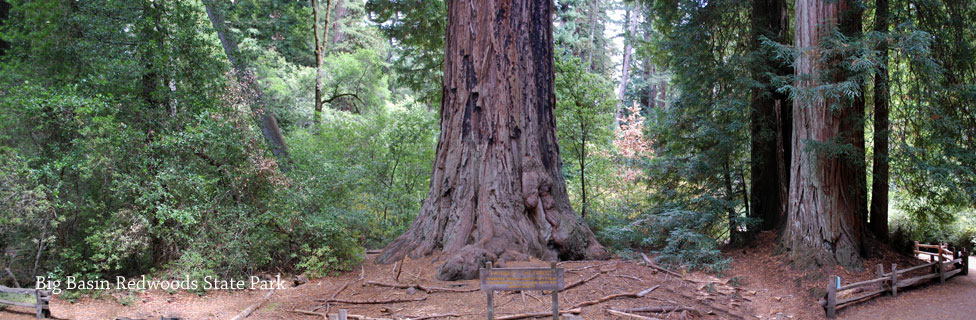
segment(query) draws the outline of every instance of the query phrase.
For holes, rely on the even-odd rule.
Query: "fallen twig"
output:
[[[612,315],[620,316],[625,317],[636,319],[645,320],[653,320],[660,319],[660,318],[644,316],[615,310],[611,309],[607,309],[606,312],[611,314]]]
[[[367,281],[364,285],[373,285],[377,286],[397,288],[401,289],[414,288],[420,290],[426,291],[428,293],[439,291],[452,292],[473,292],[481,290],[479,288],[457,289],[453,288],[439,287],[430,287],[419,284],[397,284],[399,283],[392,284],[375,281]]]
[[[256,310],[267,301],[274,292],[274,290],[270,290],[260,301],[251,305],[245,309],[231,320],[239,320],[247,318],[252,313]]]
[[[580,308],[600,303],[614,299],[619,298],[625,297],[636,298],[643,297],[653,291],[657,289],[661,285],[656,285],[654,286],[639,292],[627,293],[621,293],[609,295],[595,300],[581,302],[572,307],[574,308]]]
[[[397,303],[412,302],[423,301],[427,299],[426,295],[425,297],[414,299],[400,299],[378,300],[358,300],[334,299],[318,299],[315,301],[333,303],[358,304],[388,304]]]
[[[642,252],[641,255],[643,259],[647,264],[649,266],[656,269],[676,277],[684,279],[681,275],[675,272],[666,269],[656,265],[647,255]]]
[[[460,315],[462,314],[455,314],[451,313],[453,314],[437,314],[419,317],[409,317],[406,319],[411,320],[421,320],[437,318],[448,317],[460,317],[465,316],[471,314]]]
[[[627,275],[610,275],[616,277],[626,278],[634,280],[641,282],[643,282],[643,280],[641,278]]]
[[[497,320],[510,320],[527,318],[542,317],[552,316],[552,311],[546,311],[544,312],[525,313],[512,315],[500,316],[494,318]],[[581,313],[581,308],[571,308],[573,309],[561,310],[559,312],[560,314],[567,313],[577,314]]]
[[[328,317],[326,313],[321,313],[312,311],[297,309],[295,309],[291,311],[298,313],[307,315],[320,316],[324,319],[328,319]]]
[[[561,291],[565,291],[572,288],[583,284],[584,283],[594,279],[594,278],[598,277],[601,273],[597,273],[586,279],[582,279],[578,281],[564,287]]]
[[[656,306],[652,307],[647,307],[625,308],[617,308],[611,309],[616,311],[625,312],[651,312],[655,313],[664,312],[689,311],[696,314],[700,314],[700,311],[694,308],[685,306]]]
[[[613,262],[609,262],[607,263],[601,264],[588,266],[584,267],[566,270],[568,272],[573,272],[585,270],[596,267],[601,267],[609,265],[615,263]]]

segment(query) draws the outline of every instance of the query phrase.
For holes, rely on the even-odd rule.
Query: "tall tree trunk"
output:
[[[595,34],[597,19],[597,13],[599,9],[599,4],[600,0],[591,0],[591,6],[590,11],[588,17],[590,24],[589,35],[588,39],[589,47],[587,48],[587,52],[586,61],[587,71],[593,71],[593,57],[595,53],[596,49]]]
[[[228,58],[249,105],[260,117],[259,125],[265,139],[271,148],[273,153],[278,160],[283,171],[287,168],[284,162],[288,156],[287,147],[275,117],[271,113],[264,109],[265,103],[263,92],[258,84],[255,76],[249,69],[246,62],[237,55],[238,51],[237,44],[224,24],[224,16],[213,0],[204,0],[203,2],[209,19],[217,34],[225,54]]]
[[[759,230],[770,230],[779,229],[785,221],[787,213],[786,189],[789,179],[784,168],[787,157],[783,157],[785,145],[779,141],[789,141],[790,133],[781,130],[783,118],[783,110],[792,107],[789,98],[786,94],[780,93],[767,73],[784,76],[793,72],[790,67],[776,60],[772,53],[762,47],[760,36],[782,43],[787,43],[787,17],[785,0],[754,0],[752,10],[752,44],[753,50],[761,53],[759,60],[753,63],[752,77],[761,82],[764,86],[753,88],[750,112],[751,142],[751,160],[750,164],[752,176],[751,182],[752,204],[751,217],[762,220]]]
[[[512,1],[490,0],[474,2],[451,0],[448,4],[448,21],[442,90],[441,126],[430,189],[419,214],[409,229],[389,245],[377,259],[378,263],[391,263],[406,255],[417,257],[443,251],[446,261],[438,270],[437,278],[442,280],[473,279],[486,261],[516,259],[527,254],[544,260],[598,258],[607,257],[606,249],[599,244],[588,227],[579,220],[570,204],[561,170],[561,158],[557,144],[554,113],[555,99],[551,1]]]
[[[329,38],[329,43],[333,45],[344,40],[345,34],[343,29],[340,24],[342,19],[346,16],[347,9],[343,0],[336,0],[335,9],[335,15],[333,19],[331,19],[332,23],[331,30],[332,28],[333,33],[330,39]]]
[[[866,154],[866,146],[864,126],[865,122],[865,101],[863,93],[864,81],[851,70],[847,70],[842,74],[846,77],[856,77],[855,81],[862,93],[855,96],[850,102],[852,109],[850,115],[841,126],[849,129],[850,141],[854,148],[854,156],[850,164],[855,175],[854,197],[856,213],[865,229],[868,221]],[[863,8],[858,1],[852,1],[847,9],[841,12],[842,15],[839,20],[839,31],[852,39],[861,38],[863,31]],[[862,236],[867,235],[866,231]],[[847,79],[837,79],[838,81]]]
[[[797,99],[793,106],[793,136],[788,221],[782,242],[797,266],[836,264],[854,268],[860,264],[864,228],[858,206],[858,177],[856,165],[848,158],[833,156],[817,150],[810,142],[825,143],[837,142],[856,145],[851,119],[855,117],[856,107],[845,106],[843,102],[833,101],[816,92],[812,98]],[[797,90],[813,90],[824,82],[838,79],[820,79],[821,70],[833,67],[829,61],[822,65],[815,48],[822,38],[828,36],[829,27],[840,19],[842,13],[851,8],[851,0],[799,0],[795,3],[796,17],[795,43],[797,47],[806,49],[798,57],[795,65],[797,77],[795,84]]]
[[[312,0],[313,17],[314,41],[315,58],[316,68],[315,66],[316,79],[314,103],[314,117],[316,122],[321,121],[321,114],[324,102],[322,78],[322,72],[321,67],[323,62],[324,56],[325,43],[327,42],[330,24],[331,0],[326,0],[325,28],[324,32],[320,33],[318,2],[317,0]],[[326,39],[321,39],[322,36]]]
[[[624,99],[628,82],[630,65],[631,61],[631,56],[633,49],[631,38],[635,36],[637,23],[637,10],[627,10],[625,16],[625,26],[626,34],[624,42],[625,44],[623,54],[621,78],[618,93],[618,104],[614,120],[614,128],[619,127],[619,122],[625,106]]]
[[[886,41],[880,41],[878,49],[880,53],[881,69],[875,76],[874,81],[875,92],[874,97],[875,116],[874,129],[874,149],[872,173],[872,192],[870,214],[870,228],[875,237],[884,242],[888,242],[889,238],[888,221],[888,213],[889,169],[888,158],[889,148],[888,144],[889,134],[889,91],[888,66],[888,46]],[[889,4],[888,0],[876,0],[875,31],[887,34],[888,30],[888,20]]]

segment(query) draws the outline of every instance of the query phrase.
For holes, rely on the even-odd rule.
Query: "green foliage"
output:
[[[580,59],[564,53],[556,61],[555,89],[557,100],[555,113],[560,150],[567,165],[562,166],[575,207],[585,217],[594,193],[593,180],[594,176],[607,176],[607,151],[610,146],[613,118],[616,102],[610,82],[598,74],[586,71]]]
[[[388,111],[359,115],[338,111],[325,112],[321,126],[297,131],[289,137],[289,144],[293,146],[292,153],[296,168],[288,174],[297,187],[297,202],[322,215],[342,218],[348,223],[346,227],[368,247],[380,247],[403,231],[419,210],[428,190],[436,140],[435,115],[419,105],[392,106]]]
[[[447,23],[447,6],[443,0],[367,0],[366,9],[372,21],[380,24],[380,28],[389,39],[395,53],[392,60],[393,66],[397,76],[397,83],[409,89],[417,96],[417,100],[424,102],[430,109],[439,106],[441,95],[440,80],[443,75],[442,64],[443,66],[445,32]]]

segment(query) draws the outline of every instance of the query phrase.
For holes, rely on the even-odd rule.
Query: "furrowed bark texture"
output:
[[[436,276],[442,280],[473,279],[485,262],[500,259],[509,260],[530,255],[544,260],[604,258],[607,254],[589,229],[576,216],[570,205],[561,170],[561,160],[555,135],[553,45],[550,1],[487,1],[448,1],[448,22],[441,109],[441,127],[430,190],[418,216],[407,231],[388,246],[376,261],[380,263],[391,263],[405,256],[418,257],[442,251],[447,259]]]
[[[787,34],[788,27],[785,0],[755,0],[753,4],[752,45],[754,50],[765,53],[761,59],[754,64],[753,77],[768,85],[753,89],[750,112],[751,138],[751,212],[752,217],[763,220],[758,230],[771,230],[778,229],[785,223],[788,208],[787,192],[789,183],[788,163],[791,131],[783,129],[790,126],[792,102],[785,93],[780,93],[766,74],[770,73],[781,76],[789,75],[793,70],[789,66],[775,60],[773,56],[762,49],[761,36],[782,43],[788,43]]]
[[[853,135],[855,124],[850,120],[856,111],[854,107],[846,106],[837,110],[830,110],[831,101],[821,98],[795,100],[793,108],[793,134],[790,191],[789,196],[789,216],[783,240],[784,245],[797,265],[819,265],[836,263],[848,267],[855,267],[859,264],[863,238],[863,221],[859,216],[857,169],[850,159],[842,157],[830,157],[813,149],[809,142],[822,142],[837,141],[854,145],[856,139]],[[796,4],[796,45],[806,51],[797,58],[796,67],[797,79],[795,85],[802,90],[813,88],[821,84],[817,77],[821,69],[832,66],[821,64],[815,48],[821,38],[827,35],[829,24],[836,25],[841,13],[850,6],[849,0],[835,1],[799,0]]]
[[[889,148],[888,144],[889,132],[889,81],[887,71],[888,49],[887,42],[882,41],[879,45],[881,68],[874,78],[875,93],[874,98],[875,115],[874,130],[874,150],[872,172],[872,192],[870,212],[870,228],[874,236],[880,241],[887,242],[889,238],[888,221],[888,213],[889,169],[888,158]],[[888,29],[888,0],[876,0],[875,31],[887,33]]]

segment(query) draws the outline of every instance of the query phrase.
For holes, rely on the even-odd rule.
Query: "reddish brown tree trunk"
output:
[[[771,79],[765,75],[769,73],[781,76],[789,75],[793,69],[781,62],[776,60],[772,54],[763,48],[760,37],[764,36],[772,41],[788,43],[786,4],[784,0],[755,0],[753,4],[752,45],[754,50],[762,53],[758,61],[754,62],[753,78],[762,82],[764,86],[753,89],[750,112],[751,144],[751,217],[762,220],[758,230],[772,230],[780,228],[786,220],[787,212],[787,190],[789,185],[788,166],[785,162],[790,160],[784,148],[789,148],[791,132],[782,129],[783,122],[791,121],[787,109],[792,107],[788,95],[779,92]]]
[[[595,239],[591,231],[577,217],[570,205],[561,171],[561,162],[557,144],[553,109],[555,105],[552,26],[552,3],[548,1],[503,1],[487,0],[478,2],[448,1],[448,22],[441,109],[441,128],[429,194],[417,218],[406,232],[390,244],[376,260],[380,263],[390,263],[406,255],[417,257],[442,251],[447,259],[436,275],[441,280],[473,279],[486,261],[515,259],[529,255],[545,260],[566,259],[603,258],[607,252]]]
[[[784,245],[797,265],[819,265],[836,263],[847,267],[856,267],[860,263],[864,228],[860,213],[858,195],[859,182],[858,167],[850,158],[833,156],[816,148],[814,143],[838,143],[857,146],[855,117],[858,108],[824,98],[820,93],[813,93],[809,97],[805,96],[794,101],[791,173],[787,227],[783,239]],[[809,91],[827,81],[838,79],[819,79],[822,69],[836,67],[821,60],[815,48],[823,37],[827,37],[830,26],[836,26],[843,12],[852,7],[849,0],[834,1],[824,0],[798,0],[795,5],[796,15],[795,43],[797,47],[803,49],[796,62],[796,73],[798,77],[795,86],[802,91]]]
[[[879,43],[881,70],[875,75],[874,82],[875,91],[874,98],[875,115],[874,130],[874,151],[872,173],[872,192],[870,214],[870,228],[875,237],[883,242],[887,242],[889,237],[888,222],[888,200],[889,166],[888,162],[889,112],[889,83],[887,71],[888,49],[887,42],[883,41]],[[876,6],[875,31],[887,33],[888,29],[888,0],[876,0]]]

